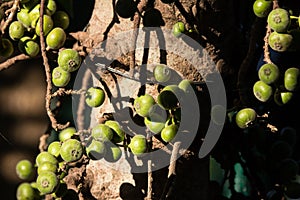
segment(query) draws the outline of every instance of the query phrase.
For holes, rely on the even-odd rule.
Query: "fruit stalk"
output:
[[[279,8],[278,0],[273,0],[273,9]]]
[[[20,0],[14,0],[13,6],[9,9],[10,14],[9,15],[7,19],[1,28],[2,35],[3,34],[4,34],[6,29],[13,20],[16,13],[19,7],[19,4]]]

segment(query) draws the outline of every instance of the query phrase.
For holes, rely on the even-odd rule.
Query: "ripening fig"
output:
[[[161,83],[168,82],[171,77],[171,70],[168,66],[161,64],[157,65],[156,65],[153,70],[153,73],[155,80]]]
[[[29,28],[31,25],[31,21],[28,11],[24,9],[22,9],[18,12],[17,13],[17,19],[25,28]]]
[[[146,126],[152,133],[157,134],[165,127],[166,120],[161,116],[157,115],[152,115],[151,119],[150,117],[146,117],[144,118],[144,122]]]
[[[267,84],[271,84],[278,80],[280,73],[279,69],[275,64],[271,63],[267,63],[263,65],[259,68],[258,75],[259,79]]]
[[[57,8],[57,6],[55,0],[48,0],[47,4],[46,5],[46,9],[47,13],[51,16],[52,15],[56,12]]]
[[[111,141],[114,143],[119,143],[123,141],[125,137],[125,133],[122,129],[120,125],[117,121],[111,120],[106,120],[104,124],[111,128],[111,129],[113,132],[113,137]]]
[[[177,22],[173,25],[172,32],[174,36],[178,37],[183,33],[185,32],[185,27],[184,23],[180,21],[181,22]]]
[[[191,81],[187,79],[184,79],[180,81],[178,85],[179,88],[184,91],[185,94],[190,94],[194,92],[194,90],[192,86],[192,81]]]
[[[284,87],[289,91],[295,91],[298,87],[299,83],[300,73],[299,69],[295,67],[290,67],[292,68],[289,68],[285,71],[284,76]]]
[[[163,141],[168,142],[172,141],[175,137],[177,133],[178,129],[178,125],[174,124],[170,124],[172,125],[169,125],[163,128],[161,132],[161,137]]]
[[[62,47],[64,44],[66,40],[66,35],[65,31],[61,28],[59,27],[55,27],[57,28],[53,28],[48,34],[46,38],[47,49],[52,49],[56,50]]]
[[[93,139],[91,143],[86,147],[86,152],[88,157],[93,160],[98,160],[104,157],[106,150],[104,142],[95,140]]]
[[[32,164],[31,161],[30,161],[26,159],[22,159],[24,160],[20,160],[16,165],[16,172],[18,177],[23,180],[28,180],[33,174],[33,169],[34,169]]]
[[[57,164],[54,164],[50,162],[44,162],[40,164],[37,169],[37,173],[40,174],[44,172],[51,172],[56,173],[57,169]]]
[[[73,137],[77,131],[76,131],[75,127],[68,127],[60,131],[58,137],[59,137],[59,141],[63,141],[62,142],[67,140]]]
[[[144,122],[146,126],[152,133],[156,134],[160,132],[165,127],[165,123],[166,123],[168,119],[168,115],[167,111],[157,104],[155,104],[150,108],[148,116],[144,118]]]
[[[16,191],[16,199],[19,200],[34,200],[36,197],[36,193],[34,189],[31,185],[31,184],[27,182],[23,182],[19,184]]]
[[[52,74],[52,83],[57,87],[65,87],[69,82],[71,78],[71,76],[70,72],[68,72],[64,70],[60,67],[57,67],[53,69]]]
[[[116,162],[120,159],[122,155],[122,151],[120,147],[115,145],[112,143],[105,143],[106,149],[105,155],[104,156],[104,160],[108,162],[112,162],[110,163]]]
[[[59,66],[66,71],[71,72],[76,71],[80,66],[81,62],[81,58],[79,54],[76,50],[68,48],[59,52],[58,56],[58,60],[57,61]]]
[[[92,128],[92,134],[91,132],[92,137],[96,140],[101,140],[99,141],[107,142],[111,140],[112,140],[113,136],[113,131],[108,125],[102,124],[98,124]]]
[[[154,98],[150,95],[149,94],[145,94],[145,95],[140,96],[135,99],[134,102],[134,108],[137,114],[143,117],[147,117],[151,108],[155,103],[155,102]]]
[[[40,152],[37,156],[35,161],[37,166],[37,167],[41,165],[41,164],[45,162],[49,162],[56,165],[58,162],[58,160],[53,155],[46,151],[42,152]]]
[[[21,22],[17,21],[15,21],[11,23],[9,27],[9,35],[12,40],[17,40],[21,38],[22,37],[23,37],[25,31],[24,27]]]
[[[48,152],[54,156],[57,157],[60,155],[61,142],[57,141],[53,141],[55,142],[51,142],[48,147],[47,149],[47,153]]]
[[[13,44],[12,43],[9,39],[5,38],[2,38],[2,48],[0,50],[0,56],[5,57],[3,58],[8,58],[13,54],[14,50]]]
[[[289,91],[283,90],[280,88],[276,88],[275,92],[274,93],[274,100],[277,105],[281,106],[287,104],[292,99],[293,95],[293,93]]]
[[[53,26],[53,21],[51,17],[47,15],[44,15],[43,18],[43,32],[44,36],[48,36],[46,35],[52,30]],[[35,29],[35,33],[39,36],[40,36],[40,19],[38,19]]]
[[[21,37],[18,43],[18,47],[21,52],[30,56],[31,57],[36,57],[39,53],[40,51],[40,47],[38,43],[34,40],[27,36]]]
[[[93,107],[98,107],[102,105],[104,103],[105,99],[105,93],[103,89],[99,87],[90,87],[87,91],[85,97],[85,101],[88,106]]]
[[[259,100],[259,101],[264,102],[268,101],[270,98],[273,92],[272,87],[262,81],[258,81],[254,84],[253,89],[254,96]]]
[[[65,30],[69,27],[70,21],[69,15],[64,11],[59,10],[61,11],[56,11],[52,16],[53,21],[54,23],[54,27],[59,27]]]
[[[45,194],[49,194],[53,192],[58,184],[58,179],[55,173],[50,171],[48,172],[44,172],[38,175],[37,180],[36,179],[38,189],[43,195]]]
[[[83,147],[80,141],[75,139],[72,139],[72,138],[63,142],[61,146],[60,153],[61,158],[66,162],[74,162],[78,160],[82,157],[83,153]]]
[[[273,5],[272,1],[268,0],[256,0],[253,4],[253,11],[256,16],[262,18],[267,17],[269,13],[272,9],[272,3]]]
[[[131,149],[132,153],[138,156],[141,155],[146,152],[147,148],[147,143],[146,139],[144,135],[135,135],[131,140],[128,146]]]
[[[252,123],[256,120],[256,117],[257,115],[255,110],[251,108],[244,108],[240,110],[236,115],[236,122],[237,126],[243,129],[247,128]]]
[[[269,14],[267,20],[268,24],[272,30],[273,30],[280,33],[286,32],[289,26],[290,22],[290,15],[288,11],[282,8],[275,8],[277,9],[273,9]]]
[[[282,33],[272,32],[269,36],[268,41],[270,46],[274,51],[283,52],[287,51],[291,45],[293,41],[293,36],[287,33]]]

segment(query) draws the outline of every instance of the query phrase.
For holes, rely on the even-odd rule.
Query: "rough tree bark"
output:
[[[187,28],[196,30],[199,34],[192,32],[187,34],[198,42],[205,48],[205,52],[216,65],[216,69],[220,72],[224,79],[225,86],[229,91],[228,95],[229,99],[228,103],[230,107],[235,97],[234,92],[238,69],[247,51],[247,45],[241,31],[238,26],[237,15],[235,8],[240,1],[234,0],[223,1],[221,0],[181,0],[176,3],[168,4],[164,4],[160,1],[150,1],[142,7],[140,7],[141,11],[149,10],[153,6],[160,11],[164,22],[162,27],[171,29],[174,23],[181,21],[185,22]],[[80,192],[80,199],[142,199],[147,198],[148,182],[148,173],[125,173],[120,170],[112,169],[102,164],[98,161],[90,161],[87,165],[72,168],[66,180],[70,188]],[[209,199],[209,166],[208,157],[201,159],[198,158],[198,152],[205,134],[209,120],[209,97],[204,87],[199,92],[199,97],[200,105],[204,105],[201,109],[202,120],[201,120],[197,136],[187,152],[176,161],[176,179],[170,199]],[[96,0],[91,18],[86,32],[79,33],[72,35],[83,45],[90,51],[101,41],[123,31],[126,31],[137,27],[137,15],[132,20],[119,18],[119,23],[113,23],[114,15],[111,1],[106,1]],[[199,81],[205,79],[205,75],[197,73],[197,70],[178,55],[171,54],[167,54],[165,62],[179,72],[185,78],[195,81]],[[168,171],[168,166],[151,174],[153,179],[152,188],[151,199],[160,199],[167,181]],[[143,52],[137,51],[135,54],[129,53],[117,60],[124,66],[129,66],[126,70],[130,68],[132,64],[139,65],[144,64],[143,56]],[[111,111],[111,107],[107,104],[102,108],[93,110],[91,117],[91,127],[101,119],[101,113]],[[110,89],[114,87],[114,82],[110,74],[101,74],[101,77]],[[151,52],[148,57],[147,63],[156,62],[160,52]],[[123,160],[118,167],[123,168],[130,167],[125,158]],[[117,83],[121,84],[122,78],[118,78]],[[95,80],[94,84],[102,84]],[[141,0],[141,4],[148,2]],[[139,26],[142,26],[142,19],[141,19]],[[138,89],[139,85],[135,87]]]

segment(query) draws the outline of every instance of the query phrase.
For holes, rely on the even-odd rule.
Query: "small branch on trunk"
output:
[[[31,58],[31,57],[24,54],[20,54],[18,55],[17,55],[13,57],[6,60],[5,62],[1,63],[0,64],[0,71],[4,70],[12,66],[18,61],[27,60]]]
[[[172,194],[175,180],[176,176],[176,163],[177,157],[179,153],[179,149],[181,145],[181,142],[178,142],[178,141],[174,143],[172,153],[171,155],[169,169],[168,174],[168,178],[161,196],[160,200],[164,200],[169,198]]]
[[[2,35],[3,34],[4,34],[6,29],[10,24],[12,22],[17,11],[19,6],[20,0],[14,0],[14,2],[11,8],[6,11],[6,14],[9,13],[9,15],[7,19],[1,28]]]
[[[84,113],[85,107],[85,96],[84,94],[80,94],[80,96],[77,111],[77,117],[76,121],[77,121],[78,130],[83,130],[84,128],[84,121],[85,117]],[[81,89],[83,90],[87,90],[89,80],[91,76],[91,74],[90,70],[87,69],[85,72],[84,76],[83,76]]]
[[[269,46],[268,39],[271,33],[271,29],[268,24],[266,28],[267,28],[266,34],[264,38],[264,47],[263,45],[264,53],[264,61],[269,64],[273,62],[271,61],[270,57]]]
[[[83,89],[78,90],[74,90],[70,89],[71,90],[65,90],[64,88],[60,88],[50,96],[53,97],[51,98],[59,96],[72,95],[78,95],[85,94],[85,90]]]
[[[145,200],[152,200],[152,184],[153,180],[152,171],[152,157],[149,157],[151,158],[147,161],[148,169],[148,180],[147,197],[146,196]],[[147,134],[148,142],[147,140],[148,148],[148,150],[149,148],[151,153],[152,149],[152,138],[149,130],[147,130]]]
[[[130,62],[130,70],[129,72],[131,77],[133,77],[135,65],[136,65],[135,51],[137,36],[138,38],[138,29],[140,25],[141,15],[141,14],[143,11],[148,2],[148,0],[142,0],[138,3],[137,7],[137,11],[133,18],[133,28],[134,32],[133,41],[133,51],[129,52]]]

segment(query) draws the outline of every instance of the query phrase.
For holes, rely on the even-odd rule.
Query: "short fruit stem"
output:
[[[299,17],[295,16],[290,16],[290,19],[299,19]]]

